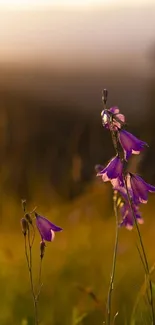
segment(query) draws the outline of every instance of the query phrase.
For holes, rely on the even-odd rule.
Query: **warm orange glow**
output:
[[[50,6],[60,8],[81,8],[96,7],[100,6],[105,7],[118,7],[135,6],[150,5],[154,5],[154,0],[125,0],[127,1],[121,0],[45,0],[0,0],[0,6],[1,8],[14,9],[20,8],[21,9],[28,9],[32,7],[38,8],[41,7],[46,7]]]

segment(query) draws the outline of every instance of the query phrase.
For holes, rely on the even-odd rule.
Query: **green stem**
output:
[[[33,281],[32,266],[32,244],[30,238],[30,231],[28,228],[28,243],[29,253],[29,257],[28,259],[28,254],[26,253],[27,251],[26,240],[25,243],[26,250],[25,252],[27,260],[29,273],[30,279],[31,290],[33,299],[34,307],[35,323],[35,325],[39,325],[38,314],[38,302],[36,298],[34,287]]]
[[[39,272],[38,281],[38,291],[36,296],[37,298],[38,301],[39,299],[39,298],[42,286],[43,285],[41,281],[42,273],[42,258],[40,258]]]
[[[136,217],[134,212],[133,205],[129,192],[127,184],[127,180],[125,176],[124,175],[124,180],[125,186],[127,193],[128,200],[131,212],[132,213],[136,228],[140,244],[142,251],[145,264],[145,268],[146,278],[149,283],[150,295],[150,301],[152,316],[152,325],[155,325],[155,317],[153,301],[153,294],[152,283],[150,278],[150,274],[148,262],[144,246],[142,238],[137,221]]]
[[[108,294],[107,302],[107,306],[106,311],[107,309],[107,315],[106,324],[109,325],[111,324],[111,309],[112,293],[114,286],[114,281],[116,266],[117,249],[118,247],[118,229],[119,229],[118,225],[118,221],[117,204],[117,194],[114,193],[113,199],[114,205],[114,212],[116,220],[115,240],[114,249],[113,257],[112,268],[111,274],[109,287]]]

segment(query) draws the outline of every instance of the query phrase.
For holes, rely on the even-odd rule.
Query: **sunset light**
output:
[[[20,9],[30,9],[34,7],[40,8],[45,7],[43,8],[49,7],[53,7],[61,9],[62,8],[67,9],[72,8],[76,8],[107,7],[105,8],[118,7],[136,6],[150,5],[154,5],[154,0],[136,0],[138,1],[130,0],[126,0],[125,2],[122,0],[45,0],[47,1],[41,0],[0,0],[0,7],[6,9],[13,9],[15,10],[19,8]]]

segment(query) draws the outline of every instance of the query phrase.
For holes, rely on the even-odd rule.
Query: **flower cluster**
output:
[[[107,166],[103,168],[102,166],[98,165],[96,169],[97,173],[97,176],[100,176],[104,182],[110,181],[114,190],[117,190],[120,196],[121,196],[122,202],[119,206],[120,214],[122,219],[120,225],[124,225],[127,229],[132,229],[134,222],[134,218],[136,218],[137,222],[141,224],[143,221],[141,214],[139,210],[140,204],[147,203],[148,199],[148,192],[155,192],[155,187],[145,182],[139,175],[128,172],[125,171],[125,166],[132,154],[139,154],[144,148],[148,146],[146,142],[142,141],[134,136],[134,135],[125,130],[125,119],[124,115],[120,114],[118,107],[113,107],[109,109],[105,109],[101,112],[102,124],[104,127],[112,132],[112,136],[116,151],[116,156],[111,159]]]

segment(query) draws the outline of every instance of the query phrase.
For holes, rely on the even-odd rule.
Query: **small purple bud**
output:
[[[41,260],[43,258],[45,251],[45,249],[46,245],[44,241],[42,240],[40,243],[40,254]]]
[[[104,166],[98,164],[98,165],[95,166],[95,171],[96,173],[100,173],[104,168]]]
[[[21,221],[21,225],[22,231],[24,235],[25,236],[26,236],[28,228],[29,228],[28,221],[24,218],[22,218]]]
[[[30,223],[32,226],[32,219],[30,215],[31,214],[26,213],[25,216],[25,217],[29,224]]]

